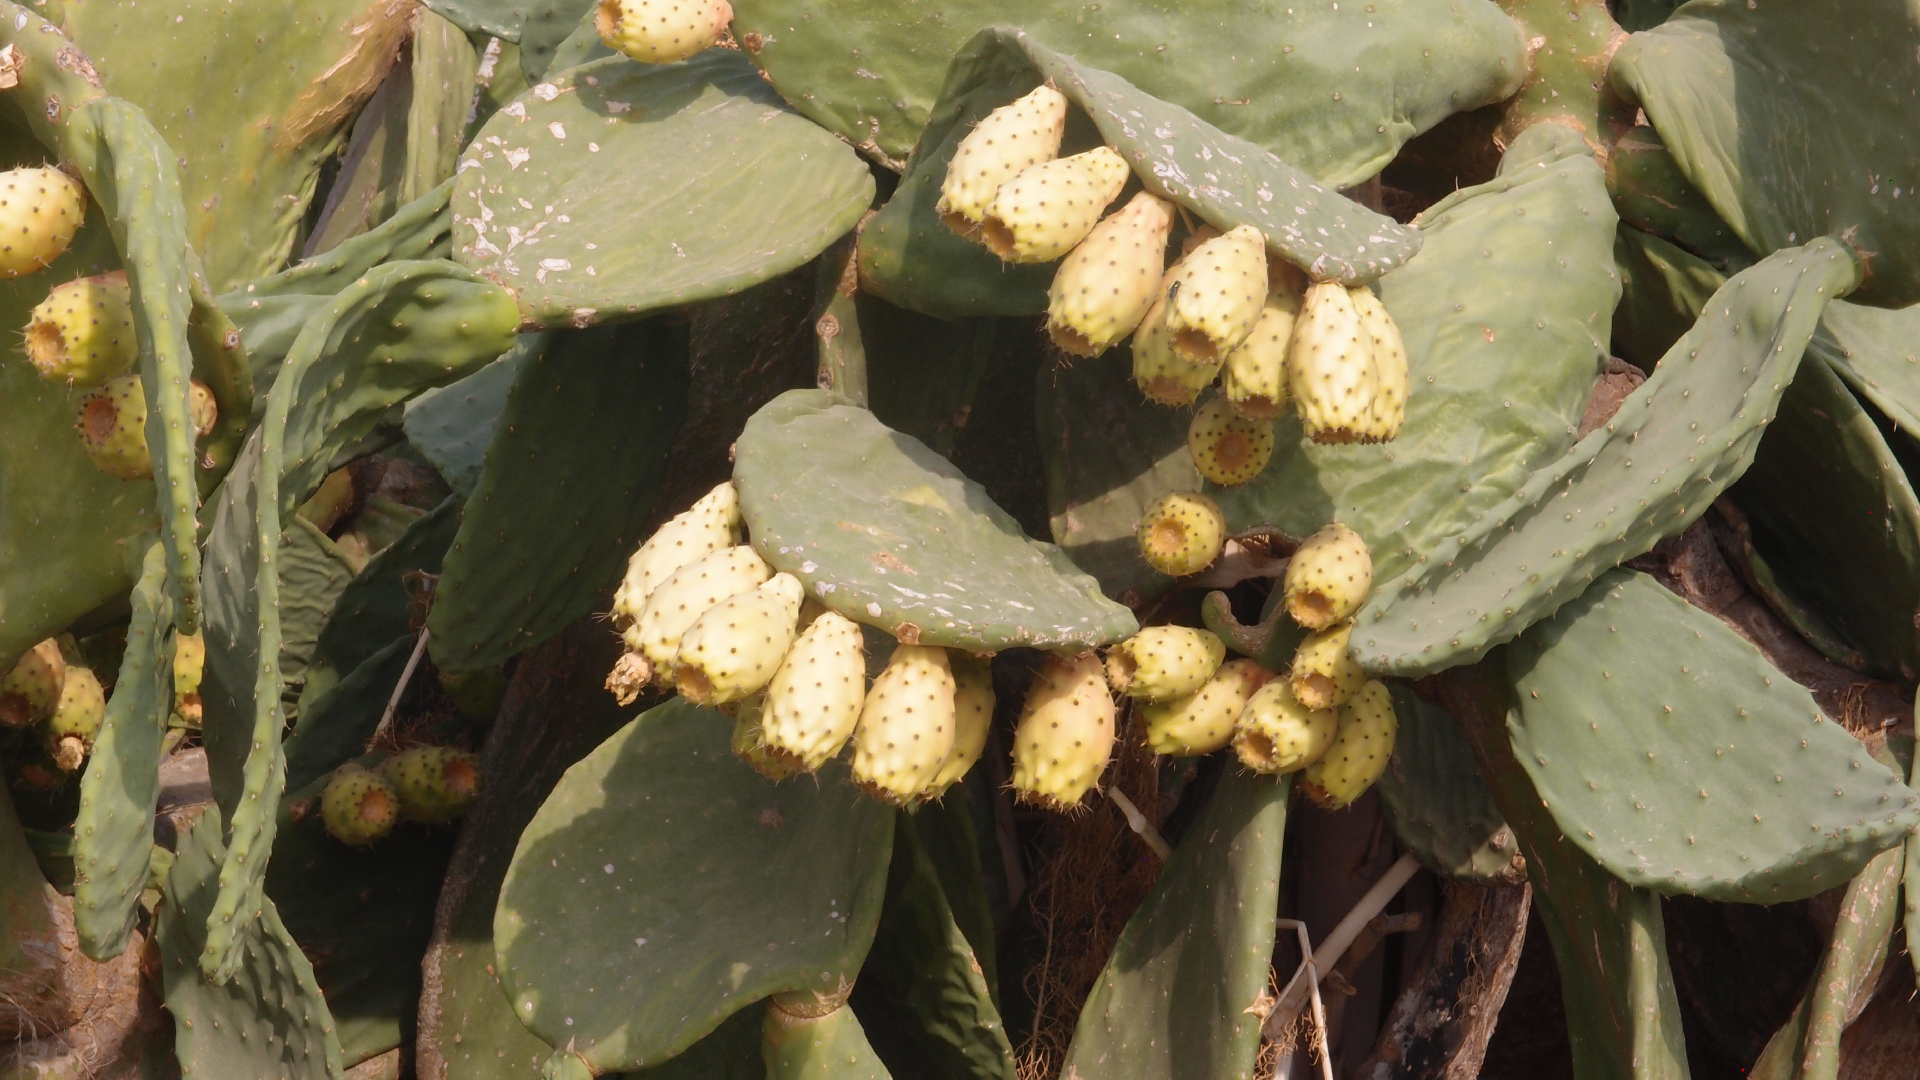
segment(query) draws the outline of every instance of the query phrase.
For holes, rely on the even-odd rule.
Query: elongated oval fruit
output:
[[[55,287],[32,312],[26,329],[25,352],[42,378],[79,387],[99,387],[128,372],[139,355],[127,274],[118,271],[103,275],[79,278]]]
[[[1301,315],[1295,326],[1288,356],[1289,389],[1306,434],[1319,443],[1366,441],[1372,428],[1372,405],[1380,383],[1372,352],[1372,337],[1363,322],[1348,290],[1337,282],[1323,282],[1308,286]]]
[[[0,173],[0,277],[11,280],[44,268],[66,251],[85,217],[86,191],[78,181],[56,168],[19,168]]]
[[[773,576],[773,571],[749,545],[719,550],[678,569],[654,591],[636,621],[632,632],[651,674],[669,678],[684,635],[702,615],[724,599],[752,590]]]
[[[174,683],[174,699],[173,714],[190,727],[199,725],[202,719],[203,705],[199,691],[204,672],[205,656],[204,631],[189,635],[177,634],[174,639],[173,675]]]
[[[867,692],[854,734],[853,779],[864,790],[896,805],[904,805],[927,795],[953,747],[955,736],[955,681],[945,648],[900,644]]]
[[[90,752],[104,719],[106,701],[101,685],[92,670],[76,665],[67,665],[59,698],[52,713],[46,721],[45,738],[48,750],[58,767],[67,772],[78,771]]]
[[[1245,340],[1227,356],[1221,378],[1222,391],[1239,415],[1255,420],[1275,420],[1286,407],[1290,399],[1287,383],[1286,357],[1301,304],[1301,296],[1283,291],[1270,292],[1258,319]]]
[[[1383,304],[1368,286],[1360,286],[1349,290],[1355,306],[1369,335],[1377,380],[1377,384],[1367,424],[1361,431],[1363,441],[1388,441],[1396,438],[1404,421],[1410,386],[1409,366],[1402,337]]]
[[[1239,414],[1224,395],[1216,395],[1198,409],[1189,425],[1187,440],[1191,459],[1204,479],[1223,486],[1236,486],[1256,478],[1270,462],[1275,446],[1276,438],[1272,421],[1249,419]]]
[[[1259,318],[1269,289],[1264,235],[1254,226],[1242,225],[1202,243],[1182,260],[1178,289],[1171,294],[1168,318],[1175,353],[1189,363],[1218,365],[1247,338]]]
[[[1367,674],[1348,653],[1353,625],[1349,620],[1310,634],[1299,646],[1289,668],[1289,681],[1293,696],[1310,709],[1333,708],[1349,700],[1367,681]]]
[[[1026,169],[1000,187],[981,222],[980,240],[998,257],[1011,263],[1040,263],[1062,258],[1088,236],[1108,204],[1118,195],[1130,173],[1125,161],[1111,148],[1102,146],[1078,155],[1045,162]]]
[[[939,797],[947,788],[963,779],[983,753],[991,726],[996,700],[993,688],[989,660],[949,649],[949,659],[955,682],[955,740],[952,748],[931,785],[929,797]]]
[[[1334,742],[1338,724],[1338,713],[1333,709],[1308,709],[1293,694],[1287,679],[1274,679],[1265,684],[1249,699],[1238,720],[1233,738],[1234,749],[1241,762],[1254,771],[1277,775],[1304,769],[1320,758]]]
[[[1125,696],[1151,702],[1168,701],[1194,693],[1207,683],[1224,659],[1225,645],[1212,631],[1193,627],[1169,625],[1148,627],[1108,650],[1105,665],[1108,681],[1114,691]]]
[[[1063,811],[1079,804],[1086,791],[1095,786],[1110,757],[1115,740],[1116,707],[1108,690],[1101,659],[1090,650],[1075,654],[1049,653],[1028,690],[1014,736],[1012,783],[1019,799]]]
[[[1385,771],[1392,755],[1398,725],[1389,689],[1379,681],[1370,681],[1349,701],[1338,709],[1338,728],[1332,746],[1303,773],[1303,791],[1318,804],[1334,810],[1350,804],[1376,782]]]
[[[1048,332],[1053,342],[1067,353],[1085,357],[1099,356],[1136,329],[1153,303],[1165,269],[1165,251],[1174,215],[1174,204],[1142,191],[1119,211],[1105,219],[1067,256],[1054,278],[1049,291]]]
[[[433,824],[450,822],[465,812],[478,798],[481,776],[477,762],[472,754],[454,747],[419,747],[404,751],[380,764],[379,774],[388,784],[397,798],[400,817],[410,821]]]
[[[678,692],[695,704],[715,706],[737,701],[769,684],[795,639],[796,624],[805,589],[796,577],[779,572],[753,590],[724,599],[705,612],[683,636],[673,674]]]
[[[1043,84],[1024,96],[989,113],[961,140],[947,169],[936,210],[948,227],[959,236],[974,238],[992,200],[1002,186],[1024,170],[1056,158],[1063,137],[1069,101],[1057,89]]]
[[[329,780],[321,796],[322,821],[327,832],[348,846],[364,846],[388,835],[397,821],[399,814],[399,799],[391,786],[381,776],[352,763],[338,769]]]
[[[1197,573],[1213,563],[1223,549],[1225,540],[1225,518],[1217,503],[1205,495],[1194,492],[1170,492],[1156,499],[1143,514],[1136,533],[1143,557],[1153,569],[1173,577],[1181,577]]]
[[[139,375],[127,375],[112,380],[82,399],[76,426],[81,436],[83,449],[96,468],[107,475],[124,480],[146,479],[152,476],[151,460],[145,433],[147,410]]]
[[[1372,585],[1372,561],[1363,539],[1348,526],[1336,522],[1326,525],[1305,540],[1291,558],[1282,584],[1288,613],[1299,624],[1310,629],[1320,630],[1351,618],[1363,604]]]
[[[638,649],[637,639],[629,632],[655,589],[681,567],[738,543],[741,522],[736,490],[730,481],[718,485],[689,508],[668,521],[634,552],[615,596],[612,613],[615,624],[622,630],[629,649]]]
[[[684,60],[716,44],[734,16],[728,0],[599,0],[595,8],[595,28],[604,44],[641,63],[658,64]]]
[[[1212,385],[1220,365],[1193,364],[1179,358],[1172,349],[1172,333],[1165,320],[1168,307],[1165,294],[1168,279],[1163,279],[1163,287],[1134,333],[1131,347],[1133,364],[1132,375],[1134,382],[1148,399],[1169,407],[1181,407],[1191,404],[1207,386]]]
[[[0,726],[24,727],[50,716],[59,702],[67,666],[56,642],[48,638],[27,651],[0,683]]]
[[[1138,711],[1145,722],[1148,746],[1157,754],[1180,756],[1207,754],[1226,746],[1233,737],[1235,725],[1252,695],[1273,676],[1251,659],[1228,660],[1197,692],[1166,702],[1141,704]]]
[[[819,613],[796,640],[768,687],[766,709],[760,721],[760,736],[769,752],[795,768],[813,772],[837,755],[855,729],[866,694],[864,641],[858,625],[838,613],[826,611]]]
[[[730,747],[736,757],[766,779],[776,782],[786,779],[801,771],[790,756],[773,751],[764,738],[767,696],[762,693],[749,696],[724,710],[732,714],[735,722],[730,738]]]

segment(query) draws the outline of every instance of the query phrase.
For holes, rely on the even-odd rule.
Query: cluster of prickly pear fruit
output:
[[[87,759],[104,720],[106,701],[101,682],[90,668],[69,657],[59,641],[49,638],[30,649],[0,682],[0,726],[21,728],[38,725],[44,749],[58,769],[69,774],[78,771]]]
[[[398,823],[405,821],[431,825],[448,823],[463,815],[479,796],[482,776],[473,755],[455,747],[427,746],[408,749],[378,761],[372,769],[358,760],[336,768],[321,792],[320,809],[325,830],[350,847],[368,845],[389,835]]]

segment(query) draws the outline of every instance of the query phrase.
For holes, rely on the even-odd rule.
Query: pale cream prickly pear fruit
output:
[[[948,655],[944,648],[900,644],[868,690],[853,737],[854,752],[852,770],[854,781],[868,792],[899,806],[926,796],[955,744],[956,686]]]
[[[955,738],[953,747],[930,787],[930,797],[937,797],[953,784],[959,782],[980,758],[989,734],[996,700],[993,688],[989,660],[950,649],[949,658],[955,682]]]
[[[595,27],[604,44],[641,63],[657,64],[684,60],[716,44],[732,20],[734,14],[727,0],[599,0],[595,8]]]
[[[83,449],[96,468],[107,475],[124,480],[146,479],[152,476],[151,459],[145,433],[147,412],[143,386],[138,375],[126,375],[114,379],[87,395],[81,402],[76,426],[81,436]]]
[[[1205,495],[1193,492],[1172,492],[1161,496],[1146,509],[1137,528],[1137,536],[1143,558],[1153,569],[1173,577],[1181,577],[1197,573],[1213,563],[1224,548],[1226,522],[1218,504]]]
[[[130,290],[125,272],[117,271],[103,275],[79,278],[56,287],[33,309],[25,334],[25,352],[42,378],[79,387],[99,387],[126,373],[139,356]]]
[[[0,683],[0,726],[23,727],[49,717],[59,702],[67,666],[56,641],[47,638],[26,652]]]
[[[1166,321],[1168,306],[1165,294],[1171,280],[1171,275],[1164,279],[1156,298],[1132,336],[1132,378],[1145,397],[1162,405],[1180,407],[1191,404],[1207,386],[1211,385],[1219,370],[1220,364],[1192,364],[1178,357],[1172,348],[1172,332]]]
[[[936,211],[955,234],[973,239],[998,189],[1024,170],[1056,158],[1063,137],[1069,101],[1058,90],[1044,84],[1015,101],[992,111],[961,140],[947,169]]]
[[[1338,728],[1331,747],[1304,772],[1304,792],[1323,807],[1338,809],[1351,803],[1375,783],[1389,765],[1397,732],[1397,721],[1389,688],[1377,681],[1370,681],[1352,699],[1338,709]]]
[[[1203,242],[1181,261],[1177,289],[1171,293],[1167,319],[1176,355],[1190,363],[1218,365],[1245,340],[1259,318],[1267,293],[1268,274],[1264,235],[1251,225],[1240,225],[1218,237]]]
[[[765,742],[764,727],[766,698],[764,694],[756,694],[725,708],[736,718],[729,745],[735,756],[766,779],[777,782],[786,779],[800,771],[789,755],[776,752]]]
[[[1222,486],[1236,486],[1256,478],[1270,461],[1277,442],[1272,421],[1250,419],[1240,414],[1224,395],[1217,395],[1199,408],[1190,422],[1187,439],[1191,458],[1203,478]]]
[[[1112,148],[1102,146],[1078,155],[1044,162],[1023,171],[1000,187],[981,222],[980,240],[997,256],[1010,263],[1040,263],[1062,258],[1089,235],[1107,205],[1117,196],[1131,173],[1124,160]]]
[[[1363,604],[1372,585],[1372,561],[1363,539],[1350,528],[1338,522],[1327,524],[1303,542],[1292,556],[1282,584],[1288,614],[1303,627],[1320,630],[1351,618]]]
[[[1360,430],[1364,441],[1388,441],[1396,438],[1404,421],[1410,386],[1409,367],[1403,340],[1384,305],[1367,285],[1348,290],[1369,334],[1377,378],[1377,385],[1367,424]]]
[[[638,649],[637,641],[628,633],[654,590],[678,569],[703,557],[739,543],[741,521],[736,490],[730,481],[720,484],[685,511],[670,519],[634,552],[615,596],[612,613],[616,626],[624,632],[628,649]]]
[[[1053,342],[1064,351],[1082,357],[1096,357],[1133,332],[1153,303],[1164,272],[1165,251],[1174,215],[1174,204],[1144,192],[1135,195],[1124,208],[1101,221],[1065,259],[1055,276],[1049,290],[1048,331]]]
[[[719,550],[678,569],[655,589],[632,628],[638,652],[648,665],[648,675],[669,678],[684,635],[706,612],[726,598],[753,590],[773,576],[773,570],[747,545]]]
[[[767,705],[760,719],[760,735],[767,751],[799,769],[813,772],[837,755],[855,729],[866,693],[864,644],[859,625],[833,611],[821,611],[798,637],[767,689]]]
[[[674,671],[676,690],[697,705],[716,706],[739,700],[768,685],[795,640],[796,622],[805,591],[798,579],[787,573],[778,573],[752,590],[722,600],[702,615],[682,637]]]
[[[1110,757],[1115,740],[1116,707],[1107,687],[1103,665],[1098,655],[1090,650],[1074,654],[1050,653],[1042,663],[1027,694],[1014,736],[1012,783],[1020,799],[1061,811],[1078,805],[1086,792],[1096,785]]]
[[[391,786],[381,776],[351,762],[337,770],[324,788],[321,799],[322,820],[327,832],[348,846],[361,846],[372,843],[390,833],[399,816],[399,799]]]
[[[1146,723],[1147,744],[1156,754],[1182,756],[1206,754],[1226,746],[1232,739],[1237,721],[1251,696],[1273,676],[1251,659],[1236,659],[1223,664],[1197,692],[1171,701],[1139,705],[1139,713]]]
[[[1170,701],[1196,692],[1207,683],[1224,660],[1225,645],[1217,635],[1205,629],[1170,625],[1144,628],[1133,637],[1110,648],[1104,661],[1109,684],[1117,694],[1150,702]]]
[[[1221,378],[1222,391],[1239,414],[1253,420],[1275,420],[1287,406],[1289,399],[1286,359],[1295,323],[1301,308],[1301,297],[1287,292],[1270,292],[1259,317],[1246,339],[1227,356]]]
[[[1237,723],[1232,743],[1240,761],[1253,771],[1278,775],[1304,769],[1320,758],[1333,743],[1338,725],[1338,713],[1332,709],[1309,709],[1295,698],[1286,679],[1274,679],[1262,686],[1248,701]]]
[[[0,173],[0,278],[13,279],[44,268],[65,252],[84,219],[87,201],[84,186],[67,174],[55,168],[19,168]]]
[[[1309,285],[1300,318],[1296,322],[1288,356],[1289,389],[1307,436],[1321,443],[1365,441],[1373,428],[1372,409],[1380,381],[1372,350],[1372,336],[1361,317],[1347,288],[1334,281]]]
[[[1367,681],[1367,674],[1348,653],[1353,625],[1349,620],[1310,634],[1299,646],[1289,668],[1289,681],[1293,696],[1309,709],[1333,708],[1349,700]]]
[[[44,734],[48,749],[58,767],[67,772],[79,770],[91,748],[104,720],[106,702],[102,687],[94,673],[85,667],[70,664],[66,668],[59,699],[47,720]]]

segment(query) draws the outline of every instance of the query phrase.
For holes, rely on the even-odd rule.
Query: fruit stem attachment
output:
[[[429,631],[423,627],[414,648],[391,696],[373,735],[368,744],[369,748],[380,740],[389,728],[398,706],[428,646]]]

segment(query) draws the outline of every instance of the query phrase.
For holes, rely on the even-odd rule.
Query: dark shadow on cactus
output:
[[[1687,895],[1664,898],[1669,954],[1679,997],[1692,1080],[1737,1080],[1744,1075],[1777,1029],[1791,1016],[1818,965],[1825,944],[1809,916],[1818,900],[1766,906],[1712,902]]]

